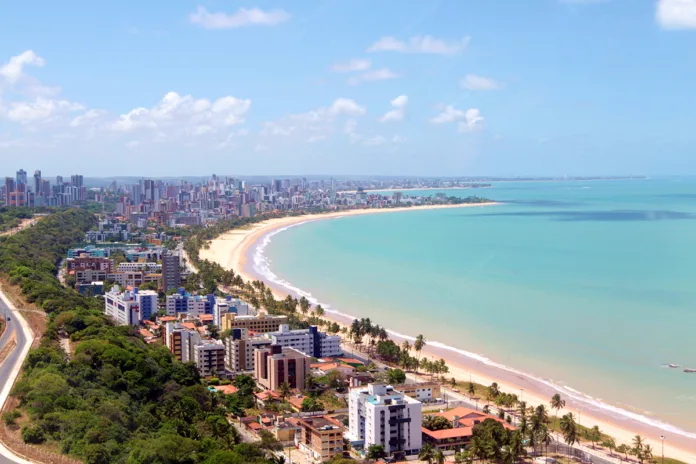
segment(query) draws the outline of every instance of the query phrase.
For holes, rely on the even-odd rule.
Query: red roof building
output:
[[[440,413],[434,413],[428,415],[444,417],[453,424],[453,428],[433,431],[422,426],[423,441],[428,443],[437,448],[444,450],[456,450],[467,446],[471,440],[474,426],[482,422],[487,419],[492,419],[499,422],[506,428],[512,430],[516,428],[503,420],[483,413],[478,411],[463,407],[458,407],[451,410]]]

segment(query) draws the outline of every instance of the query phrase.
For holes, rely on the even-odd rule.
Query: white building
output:
[[[394,390],[391,386],[380,384],[370,384],[366,386],[351,389],[349,396],[349,431],[346,436],[354,446],[361,445],[366,449],[373,445],[382,445],[388,454],[401,453],[408,455],[414,455],[419,453],[422,443],[422,406],[420,402]]]
[[[114,285],[112,289],[106,293],[104,298],[105,306],[105,314],[111,317],[117,325],[137,325],[144,319],[149,319],[153,311],[157,312],[157,293],[153,291],[127,291],[121,292],[119,285]]]
[[[272,342],[269,338],[264,336],[250,337],[248,329],[242,328],[233,328],[230,336],[225,341],[225,365],[228,370],[234,373],[253,371],[255,363],[254,350],[264,348],[270,346]]]
[[[293,348],[309,356],[319,358],[341,356],[343,352],[340,345],[341,340],[339,336],[332,336],[318,330],[317,326],[312,326],[308,329],[290,330],[288,324],[281,324],[277,332],[272,332],[267,334],[274,344]]]
[[[213,324],[217,326],[218,328],[222,327],[222,320],[224,315],[228,313],[230,309],[230,305],[228,301],[219,297],[215,302],[213,309]]]
[[[206,377],[222,375],[225,373],[225,347],[221,340],[207,340],[197,344],[193,347],[194,355],[194,361],[202,377]]]
[[[209,304],[207,297],[196,295],[183,295],[179,293],[176,293],[166,296],[166,307],[167,315],[171,316],[175,316],[179,313],[186,313],[196,317],[206,313],[206,308]]]
[[[118,265],[117,270],[119,272],[145,271],[160,272],[163,266],[154,262],[148,262],[144,263],[136,262],[123,262]]]
[[[168,322],[165,327],[165,342],[167,347],[175,356],[181,362],[195,362],[195,354],[194,347],[202,342],[199,332],[195,330],[184,328],[181,323],[176,323]]]

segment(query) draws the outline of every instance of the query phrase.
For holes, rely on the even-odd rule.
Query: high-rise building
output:
[[[10,203],[10,198],[13,192],[15,192],[16,188],[16,183],[14,178],[10,177],[6,177],[5,180],[5,201],[8,206]]]
[[[341,337],[329,335],[324,332],[320,332],[316,326],[311,326],[307,329],[291,330],[287,324],[279,325],[279,330],[267,334],[274,344],[293,348],[305,354],[316,358],[341,356],[343,352],[340,345]]]
[[[269,315],[263,311],[259,311],[258,315],[237,316],[237,314],[231,312],[223,315],[220,328],[223,331],[238,328],[245,328],[254,333],[265,333],[277,331],[280,325],[289,323],[287,315]]]
[[[269,347],[272,343],[270,339],[262,336],[250,337],[248,329],[239,328],[235,328],[231,330],[231,335],[225,339],[225,363],[228,370],[234,373],[241,372],[253,371],[255,367],[255,359],[254,354],[255,350]]]
[[[422,447],[422,403],[404,394],[394,390],[391,386],[373,383],[366,386],[351,389],[349,395],[349,432],[346,437],[353,445],[361,445],[366,449],[373,445],[381,445],[389,456],[395,453],[407,455],[417,455]]]
[[[258,383],[263,387],[269,390],[277,390],[281,384],[286,383],[293,389],[305,390],[305,377],[310,371],[310,364],[311,358],[292,348],[284,347],[277,345],[272,345],[267,348],[258,349],[254,352],[255,362],[254,372]]]
[[[179,268],[180,264],[180,259],[178,255],[172,254],[169,252],[165,252],[162,256],[162,283],[164,292],[178,288],[180,283],[180,272]]]
[[[218,340],[207,340],[193,346],[194,354],[194,361],[202,377],[207,377],[220,375],[224,374],[225,370],[224,357],[225,359],[225,348],[222,341]]]
[[[27,180],[28,180],[27,176],[27,172],[22,169],[20,169],[20,170],[16,172],[16,182],[18,185],[21,184],[25,186],[27,185]]]
[[[37,196],[42,194],[42,180],[41,171],[39,170],[35,170],[34,173],[34,191]]]
[[[83,176],[81,175],[72,175],[71,178],[71,184],[76,187],[78,187],[78,188],[83,186]]]

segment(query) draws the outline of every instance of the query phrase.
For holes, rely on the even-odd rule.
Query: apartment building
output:
[[[349,395],[349,430],[347,437],[354,446],[361,446],[367,449],[372,445],[381,445],[389,455],[417,455],[422,445],[422,403],[396,390],[391,386],[380,384],[370,384],[365,387],[359,387],[351,389]]]
[[[112,272],[113,268],[113,260],[108,258],[87,256],[84,257],[66,258],[66,268],[68,272],[73,271],[90,269],[91,270],[97,270],[109,272]]]
[[[298,422],[301,432],[295,435],[295,439],[296,445],[299,449],[307,458],[310,462],[317,463],[327,462],[337,456],[343,456],[347,450],[343,438],[344,427],[341,423],[327,416],[310,416],[312,417],[299,418]]]
[[[244,328],[255,333],[267,333],[277,331],[281,325],[288,323],[288,317],[284,315],[269,315],[263,311],[259,311],[259,314],[255,316],[239,316],[235,313],[229,312],[221,317],[221,330],[229,330],[235,328]]]
[[[177,359],[182,362],[189,362],[194,361],[195,357],[194,347],[202,342],[202,340],[198,331],[183,327],[182,323],[176,323],[168,322],[165,327],[164,335],[166,347],[174,354]]]
[[[162,284],[165,292],[179,287],[180,283],[180,259],[178,255],[171,254],[170,252],[164,252],[162,255]]]
[[[258,349],[254,351],[255,363],[254,370],[256,379],[259,385],[269,390],[277,390],[279,386],[285,382],[289,384],[291,388],[303,390],[305,386],[305,377],[310,370],[310,366],[311,358],[292,348],[276,345],[272,345],[266,348]]]
[[[194,361],[202,377],[223,376],[225,372],[225,347],[221,340],[207,340],[193,346],[194,357]]]
[[[145,271],[157,272],[161,272],[162,265],[154,262],[122,262],[117,267],[117,271],[120,272]]]
[[[228,370],[234,373],[243,372],[254,371],[255,363],[254,350],[261,349],[269,347],[272,343],[270,339],[266,337],[250,337],[248,329],[240,328],[233,328],[230,336],[225,341],[225,365]]]
[[[212,314],[212,309],[215,303],[215,298],[212,294],[205,296],[191,295],[180,289],[180,292],[175,294],[167,295],[166,300],[166,307],[167,315],[174,316],[180,313],[187,313],[193,316],[199,316],[202,314]]]
[[[99,281],[103,281],[107,279],[108,273],[102,270],[96,270],[88,269],[86,270],[77,270],[72,272],[74,276],[77,284],[88,284],[92,282]]]
[[[427,403],[435,401],[442,397],[441,388],[440,384],[433,382],[421,382],[423,383],[405,384],[393,385],[393,389],[404,394],[423,403]]]
[[[123,293],[118,285],[114,285],[111,291],[107,292],[104,299],[105,309],[105,314],[111,317],[117,325],[138,325],[142,319],[149,319],[154,308],[156,312],[157,304],[157,293],[149,290],[143,291],[124,291]]]
[[[282,324],[277,331],[266,334],[272,340],[273,344],[290,347],[295,349],[305,354],[316,358],[341,356],[343,352],[340,345],[341,339],[337,336],[332,336],[318,330],[317,326],[311,326],[307,329],[294,330],[290,330],[288,324]]]

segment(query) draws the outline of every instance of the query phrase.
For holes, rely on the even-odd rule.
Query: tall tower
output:
[[[41,195],[42,193],[42,178],[41,171],[39,170],[35,170],[34,173],[34,191],[35,195]]]

